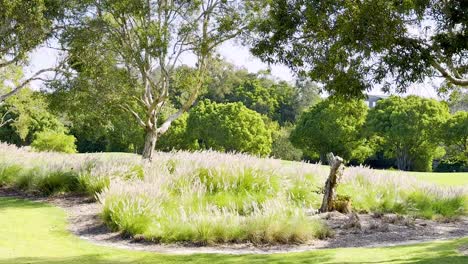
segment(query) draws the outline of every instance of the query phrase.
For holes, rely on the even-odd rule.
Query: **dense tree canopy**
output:
[[[191,111],[187,124],[187,129],[190,133],[189,136],[197,141],[199,148],[252,153],[252,154],[267,155],[271,153],[272,133],[264,122],[262,116],[254,111],[247,108],[241,103],[235,103],[217,104],[206,100],[201,102]]]
[[[291,134],[291,142],[298,148],[302,149],[305,153],[310,155],[317,154],[322,162],[327,162],[326,154],[331,152],[346,159],[355,159],[362,161],[372,153],[372,148],[364,146],[366,142],[361,135],[361,130],[366,120],[367,111],[367,107],[362,100],[356,100],[346,101],[336,98],[327,98],[327,99],[313,106],[307,111],[303,113]]]
[[[468,2],[464,0],[443,1],[427,0],[410,0],[400,1],[378,0],[351,1],[345,0],[325,1],[319,0],[274,0],[269,2],[268,16],[258,23],[253,42],[254,46],[252,51],[266,62],[283,62],[296,71],[304,73],[313,80],[325,84],[325,89],[333,93],[355,96],[360,96],[362,91],[381,86],[385,90],[395,89],[399,92],[404,92],[411,84],[421,82],[427,77],[442,76],[449,85],[468,87]]]
[[[447,122],[443,129],[443,134],[442,136],[449,150],[449,157],[468,162],[468,112],[464,111],[459,111],[454,114]]]
[[[439,131],[444,131],[442,127],[449,117],[448,106],[433,99],[427,99],[415,96],[411,96],[404,98],[393,96],[387,99],[379,101],[376,107],[370,110],[367,123],[369,131],[382,139],[381,145],[387,156],[395,157],[397,160],[397,168],[403,170],[411,170],[430,171],[432,167],[432,162],[433,158],[441,155],[439,146],[441,142],[441,136]]]
[[[87,52],[111,54],[116,61],[115,66],[124,69],[135,83],[133,93],[135,100],[120,105],[120,107],[132,114],[145,133],[145,144],[143,150],[143,157],[151,160],[158,137],[166,132],[173,122],[191,107],[201,92],[206,81],[206,68],[211,55],[220,44],[239,35],[249,26],[250,20],[259,10],[258,1],[227,1],[217,0],[201,1],[113,0],[111,1],[101,1],[83,2],[86,11],[79,17],[75,18],[76,22],[69,27],[70,38],[66,33],[62,42],[69,47],[79,47],[81,42],[88,41],[94,49],[88,49]],[[172,90],[175,70],[181,56],[195,56],[195,65],[193,70],[184,75],[183,84],[187,90],[180,107],[171,115],[161,122],[162,114]],[[88,57],[71,54],[70,63],[78,65]],[[75,37],[89,33],[90,38]],[[91,66],[88,62],[87,67]]]
[[[65,133],[66,129],[64,125],[49,109],[48,104],[44,95],[38,92],[34,92],[29,89],[22,89],[19,93],[7,99],[0,108],[0,116],[5,114],[5,119],[11,120],[0,129],[0,140],[13,144],[20,145],[26,145],[32,142],[36,133],[48,130],[52,130],[58,133]]]

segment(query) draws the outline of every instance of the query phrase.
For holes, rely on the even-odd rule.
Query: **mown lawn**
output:
[[[435,172],[408,172],[410,176],[415,176],[416,178],[430,182],[436,183],[441,185],[460,186],[464,185],[468,185],[468,173],[464,172],[457,173],[457,172],[452,173],[448,172],[447,173]]]
[[[387,170],[389,171],[379,170],[374,170],[377,172],[383,172],[398,175],[408,175],[416,178],[420,180],[441,185],[452,186],[457,186],[468,185],[468,172],[415,172],[399,171],[395,171]],[[322,170],[324,175],[327,175],[329,170],[329,165],[320,165],[321,170]],[[292,166],[294,166],[296,162],[292,161],[282,161],[282,164]]]
[[[18,264],[23,263],[46,264],[73,263],[85,264],[104,263],[117,263],[124,264],[129,263],[232,263],[468,263],[468,257],[459,255],[457,250],[461,245],[468,244],[468,238],[449,241],[428,243],[414,245],[382,248],[364,248],[320,250],[303,253],[263,255],[228,255],[204,254],[180,256],[130,251],[97,246],[76,237],[66,231],[66,216],[63,210],[46,204],[8,198],[0,198],[0,264]]]

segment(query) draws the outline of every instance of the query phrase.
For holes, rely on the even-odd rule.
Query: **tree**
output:
[[[328,162],[326,155],[331,152],[340,156],[347,160],[356,159],[362,162],[367,157],[372,153],[372,149],[366,146],[368,142],[361,136],[361,130],[365,122],[367,114],[367,107],[363,100],[351,100],[345,101],[339,98],[330,97],[313,106],[307,111],[302,114],[291,134],[291,141],[295,147],[303,150],[305,154],[315,153],[319,155],[321,161],[324,163]]]
[[[337,93],[349,96],[362,96],[362,91],[381,86],[385,90],[395,89],[399,92],[404,92],[413,83],[421,82],[427,77],[431,78],[441,76],[450,85],[468,88],[468,2],[464,0],[443,1],[423,0],[411,0],[399,1],[377,0],[354,1],[342,0],[325,1],[317,0],[269,0],[268,14],[258,23],[252,39],[253,48],[252,52],[263,60],[270,63],[280,62],[318,82],[325,84],[325,89],[332,93]]]
[[[459,111],[468,111],[468,91],[463,92],[463,91],[458,90],[454,90],[450,95],[447,101],[449,108],[451,113],[455,113]]]
[[[15,65],[23,65],[27,60],[28,53],[37,47],[53,35],[53,33],[58,30],[54,26],[54,21],[64,16],[64,11],[71,1],[53,0],[0,0],[0,72],[3,68]],[[0,103],[12,96],[28,85],[33,80],[41,79],[41,76],[44,72],[57,70],[54,68],[46,68],[36,72],[26,79],[20,82],[15,82],[14,85],[7,90],[0,91]]]
[[[80,19],[78,29],[94,32],[99,38],[97,53],[104,49],[116,53],[117,65],[126,70],[136,81],[133,91],[137,104],[125,103],[120,106],[133,115],[145,132],[145,143],[143,151],[143,158],[151,160],[158,137],[166,132],[174,121],[190,108],[200,93],[205,82],[207,63],[210,56],[220,44],[241,34],[249,24],[250,19],[258,10],[257,1],[235,1],[213,0],[194,1],[136,0],[107,0],[90,3]],[[161,122],[161,113],[167,103],[172,86],[171,79],[181,56],[193,55],[196,59],[194,71],[186,77],[185,83],[189,95],[177,111]]]
[[[4,115],[10,121],[2,127],[0,129],[0,139],[9,143],[19,145],[27,145],[32,142],[36,133],[48,130],[54,131],[60,133],[65,133],[67,130],[63,123],[54,115],[50,111],[44,95],[26,88],[22,90],[15,95],[7,99],[2,107],[0,107],[0,115]]]
[[[450,150],[450,156],[458,160],[468,162],[468,112],[464,111],[460,111],[452,115],[450,119],[448,119],[445,126],[443,127],[442,134],[444,141]]]
[[[301,161],[303,154],[300,149],[294,147],[290,141],[290,135],[292,128],[291,124],[283,127],[278,131],[273,134],[273,138],[271,156],[278,159],[286,160]]]
[[[143,148],[143,130],[134,120],[133,115],[120,106],[124,104],[137,105],[135,98],[135,90],[139,88],[136,80],[130,75],[128,71],[117,65],[118,61],[116,54],[101,47],[100,35],[88,30],[70,29],[64,35],[68,44],[68,61],[74,74],[65,76],[59,80],[49,83],[47,87],[52,93],[48,94],[48,99],[52,111],[57,115],[63,116],[67,121],[70,128],[70,133],[77,138],[77,148],[79,152],[100,152],[104,151],[131,152],[141,152]]]
[[[431,170],[433,157],[441,155],[439,145],[441,141],[440,132],[449,116],[449,112],[446,104],[437,101],[433,99],[427,99],[415,96],[401,97],[392,96],[384,100],[380,100],[376,107],[369,111],[367,123],[367,128],[370,133],[382,139],[381,145],[387,156],[395,157],[397,161],[397,167],[401,170],[419,170],[426,171]]]
[[[189,137],[198,143],[199,148],[206,149],[212,149],[224,151],[229,151],[244,152],[261,155],[267,155],[271,152],[272,136],[272,132],[264,122],[262,116],[258,113],[247,108],[241,102],[233,103],[219,104],[210,102],[208,99],[199,103],[195,108],[191,110],[187,123],[187,131],[190,131]]]

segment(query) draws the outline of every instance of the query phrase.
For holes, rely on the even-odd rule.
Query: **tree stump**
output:
[[[333,211],[333,202],[336,197],[336,186],[341,177],[344,168],[341,166],[343,162],[342,158],[338,156],[334,156],[333,153],[329,153],[327,156],[330,166],[330,173],[328,178],[325,184],[323,200],[321,207],[319,210],[321,213]]]

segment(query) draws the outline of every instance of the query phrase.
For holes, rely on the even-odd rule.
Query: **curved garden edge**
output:
[[[401,218],[394,215],[375,216],[361,214],[358,221],[351,222],[348,216],[338,213],[323,214],[319,216],[335,231],[335,237],[325,240],[316,240],[304,245],[280,245],[258,246],[251,244],[231,244],[211,246],[200,246],[176,244],[157,244],[124,237],[119,233],[110,231],[102,222],[99,215],[101,205],[92,201],[87,197],[72,195],[49,197],[43,197],[29,196],[15,191],[0,188],[0,197],[5,197],[25,199],[48,203],[64,210],[68,216],[68,230],[80,238],[97,245],[107,246],[117,248],[168,254],[201,254],[205,253],[224,254],[268,254],[301,252],[331,248],[370,247],[383,247],[418,244],[419,243],[468,237],[468,217],[461,217],[458,221],[446,222],[439,222],[428,220]]]

